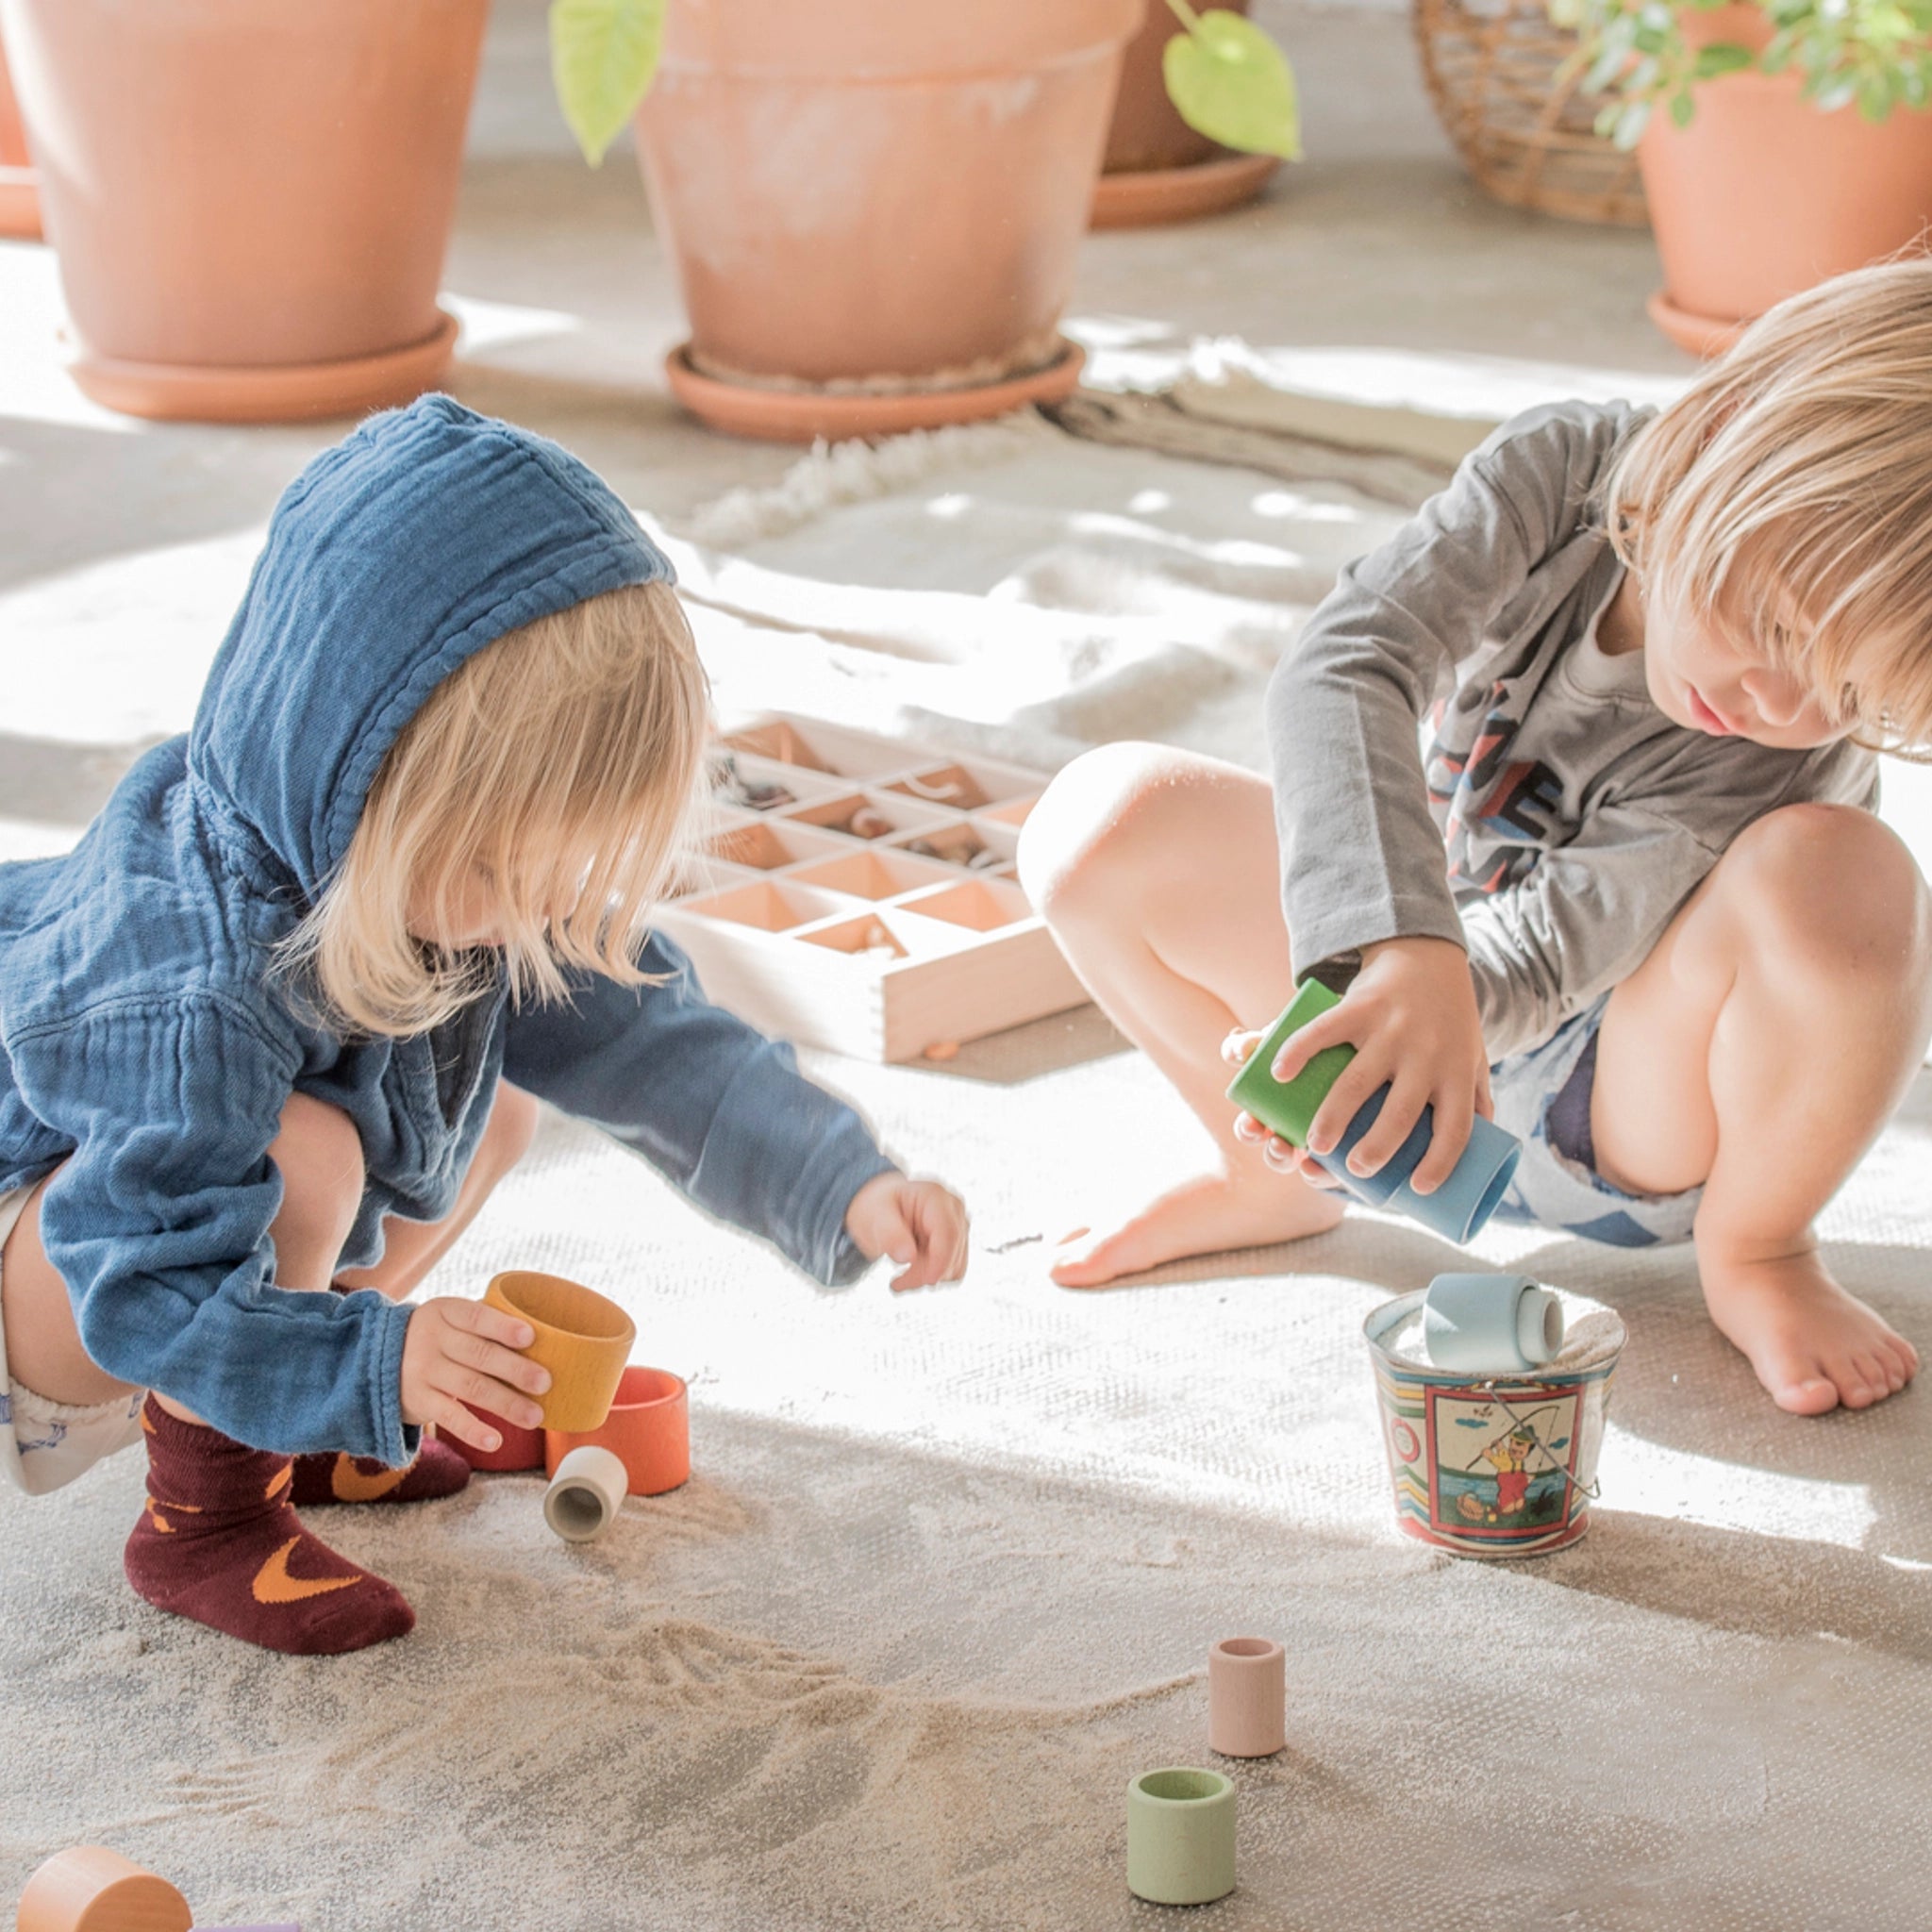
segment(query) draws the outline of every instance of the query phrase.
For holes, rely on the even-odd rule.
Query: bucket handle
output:
[[[1476,1384],[1508,1417],[1513,1428],[1527,1434],[1537,1448],[1567,1484],[1592,1503],[1600,1498],[1601,1479],[1587,1486],[1579,1482],[1544,1442],[1533,1424],[1524,1423],[1500,1391],[1494,1379]],[[1577,1424],[1581,1424],[1581,1408],[1579,1404]]]

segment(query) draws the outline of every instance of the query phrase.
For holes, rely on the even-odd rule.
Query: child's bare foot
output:
[[[1700,1241],[1699,1265],[1707,1305],[1716,1325],[1749,1359],[1760,1381],[1779,1407],[1796,1414],[1820,1415],[1838,1406],[1860,1409],[1901,1391],[1918,1368],[1918,1352],[1874,1311],[1833,1281],[1814,1249],[1768,1259],[1716,1258]]]
[[[1320,1191],[1294,1176],[1272,1172],[1257,1163],[1251,1174],[1208,1173],[1179,1184],[1115,1225],[1077,1229],[1062,1241],[1060,1256],[1049,1272],[1054,1282],[1071,1288],[1090,1288],[1184,1257],[1281,1242],[1329,1230],[1339,1223],[1344,1210],[1343,1197]]]

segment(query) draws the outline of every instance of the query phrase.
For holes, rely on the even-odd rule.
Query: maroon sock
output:
[[[249,1449],[208,1427],[185,1423],[168,1414],[151,1396],[142,1411],[150,1461],[148,1504],[125,1550],[125,1569],[135,1591],[157,1607],[270,1649],[300,1655],[339,1654],[403,1635],[414,1626],[413,1611],[392,1585],[349,1562],[304,1528],[289,1499],[293,1468],[289,1457]]]
[[[425,1435],[417,1458],[404,1469],[391,1469],[377,1460],[327,1453],[296,1456],[289,1500],[297,1507],[343,1503],[405,1503],[446,1497],[465,1488],[471,1474],[470,1464],[456,1449]]]

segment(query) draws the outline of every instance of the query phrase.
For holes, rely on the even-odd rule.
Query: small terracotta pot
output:
[[[27,148],[24,127],[6,62],[4,44],[0,44],[0,235],[23,239],[40,239],[42,231],[36,180]]]
[[[475,1470],[498,1473],[533,1471],[545,1466],[545,1440],[543,1428],[525,1429],[491,1412],[465,1404],[471,1413],[498,1431],[502,1441],[496,1451],[483,1451],[452,1437],[446,1439]]]
[[[574,1450],[588,1445],[608,1449],[621,1459],[626,1472],[628,1493],[650,1497],[676,1489],[689,1480],[691,1470],[688,1390],[682,1378],[662,1370],[634,1365],[624,1370],[608,1414],[601,1426],[584,1433],[545,1432],[543,1464],[553,1475]]]
[[[405,400],[433,385],[449,359],[457,326],[437,302],[488,0],[0,0],[12,73],[34,143],[42,203],[78,347],[72,373],[93,399],[137,415],[210,420],[263,420],[356,411]]]
[[[1226,152],[1212,140],[1191,127],[1174,108],[1166,88],[1163,61],[1167,42],[1185,29],[1166,0],[1146,0],[1141,25],[1124,49],[1119,86],[1104,154],[1103,172],[1166,170],[1187,166]],[[1223,0],[1223,10],[1246,15],[1248,0]]]
[[[1666,282],[1649,309],[1661,330],[1692,354],[1720,354],[1747,324],[1789,295],[1876,260],[1916,241],[1932,222],[1932,113],[1899,108],[1881,124],[1868,124],[1850,106],[1825,113],[1802,98],[1798,75],[1751,73],[1725,75],[1697,86],[1691,124],[1678,129],[1663,108],[1653,113],[1638,149],[1641,168]],[[1761,47],[1769,34],[1764,15],[1755,7],[1731,7],[1681,18],[1694,47],[1720,41]]]
[[[1220,1755],[1243,1757],[1268,1757],[1285,1748],[1285,1654],[1281,1644],[1271,1640],[1242,1637],[1218,1641],[1209,1651],[1209,1747]]]
[[[542,1409],[545,1428],[588,1433],[605,1422],[636,1336],[634,1322],[619,1306],[591,1289],[558,1276],[533,1272],[510,1272],[494,1276],[486,1290],[484,1301],[529,1323],[537,1332],[535,1341],[523,1353],[551,1372],[550,1390],[535,1399]]]
[[[1069,294],[1124,46],[1140,24],[1144,0],[979,0],[974,6],[887,5],[874,0],[683,0],[668,9],[662,60],[636,122],[640,153],[658,232],[674,255],[693,336],[683,356],[699,376],[784,399],[801,387],[837,385],[864,394],[935,391],[925,422],[952,421],[974,389],[1033,374],[1066,359],[1056,325]],[[690,403],[713,420],[695,390]]]
[[[1142,25],[1126,48],[1099,182],[1094,189],[1091,218],[1092,227],[1134,226],[1188,219],[1238,207],[1260,193],[1278,165],[1274,157],[1234,153],[1195,131],[1180,117],[1168,93],[1163,67],[1166,45],[1183,27],[1166,0],[1147,0]],[[1249,0],[1226,0],[1222,9],[1246,15]]]

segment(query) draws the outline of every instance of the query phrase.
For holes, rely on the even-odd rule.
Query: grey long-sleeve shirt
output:
[[[1502,425],[1392,540],[1347,567],[1274,676],[1266,697],[1285,910],[1297,974],[1391,937],[1441,937],[1467,947],[1491,1059],[1530,1048],[1641,963],[1680,905],[1748,823],[1791,801],[1875,804],[1875,759],[1848,742],[1799,753],[1700,733],[1673,724],[1648,696],[1641,652],[1610,658],[1595,644],[1595,624],[1624,575],[1606,536],[1596,488],[1619,444],[1653,413],[1625,404],[1540,406]]]

